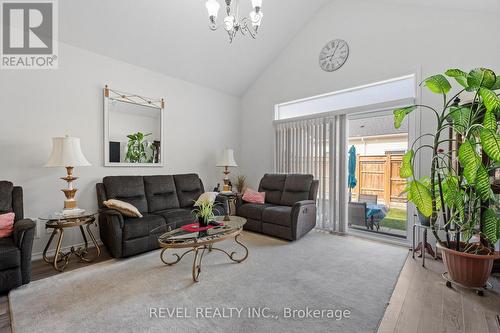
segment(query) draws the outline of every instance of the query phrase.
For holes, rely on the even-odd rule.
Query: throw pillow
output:
[[[0,238],[10,237],[12,235],[13,231],[13,227],[14,223],[15,215],[14,213],[8,213],[4,214],[0,214]]]
[[[213,204],[218,194],[217,192],[204,192],[206,193],[202,193],[195,203],[194,206],[199,206],[200,204],[205,202]]]
[[[109,199],[111,200],[104,201],[103,204],[107,207],[111,209],[114,209],[118,211],[125,216],[130,217],[143,217],[143,216],[136,207],[129,203],[122,201],[114,199]]]
[[[264,204],[265,200],[265,192],[259,192],[248,188],[245,191],[242,198],[243,201],[251,203],[255,203]]]

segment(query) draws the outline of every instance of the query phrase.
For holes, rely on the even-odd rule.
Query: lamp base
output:
[[[65,189],[60,190],[64,193],[66,199],[64,202],[64,209],[73,209],[77,208],[77,202],[75,199],[77,189],[73,187],[73,181],[77,180],[78,178],[73,176],[73,171],[74,167],[69,166],[65,168],[67,169],[67,175],[66,177],[62,177],[61,179],[66,181],[68,185],[69,186]]]
[[[73,209],[77,208],[77,202],[74,198],[75,192],[76,194],[76,189],[72,190],[74,191],[71,196],[73,197],[68,199],[64,200],[64,209]],[[65,192],[66,196],[68,196],[65,191],[67,191],[65,190],[62,191]]]
[[[77,208],[78,207],[71,209],[64,209],[64,210],[60,212],[62,216],[66,217],[77,216],[81,215],[85,213],[85,209]]]

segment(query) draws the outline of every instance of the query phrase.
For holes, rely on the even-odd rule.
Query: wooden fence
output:
[[[406,183],[405,179],[400,178],[399,172],[402,161],[402,154],[386,154],[388,155],[368,156],[357,156],[356,174],[357,186],[352,190],[353,198],[357,198],[357,193],[377,195],[378,202],[383,203],[387,205],[398,206],[407,202],[406,194],[401,194],[405,187]]]

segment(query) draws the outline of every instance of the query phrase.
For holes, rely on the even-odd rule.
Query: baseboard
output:
[[[70,251],[71,247],[75,247],[76,248],[84,246],[86,244],[83,242],[80,243],[61,247],[61,251],[65,252]],[[32,261],[39,260],[43,258],[43,251],[40,252],[32,253]],[[47,251],[47,255],[52,257],[55,253],[55,249],[51,249]],[[97,244],[102,248],[103,244],[101,240],[97,240]],[[89,248],[93,248],[95,247],[93,243],[91,242],[90,241],[88,246]]]

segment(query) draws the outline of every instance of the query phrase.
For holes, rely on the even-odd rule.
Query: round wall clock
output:
[[[319,58],[319,65],[323,70],[328,72],[332,72],[340,68],[346,61],[348,57],[349,53],[349,47],[346,41],[341,39],[336,39],[327,43],[323,48],[320,53]]]

